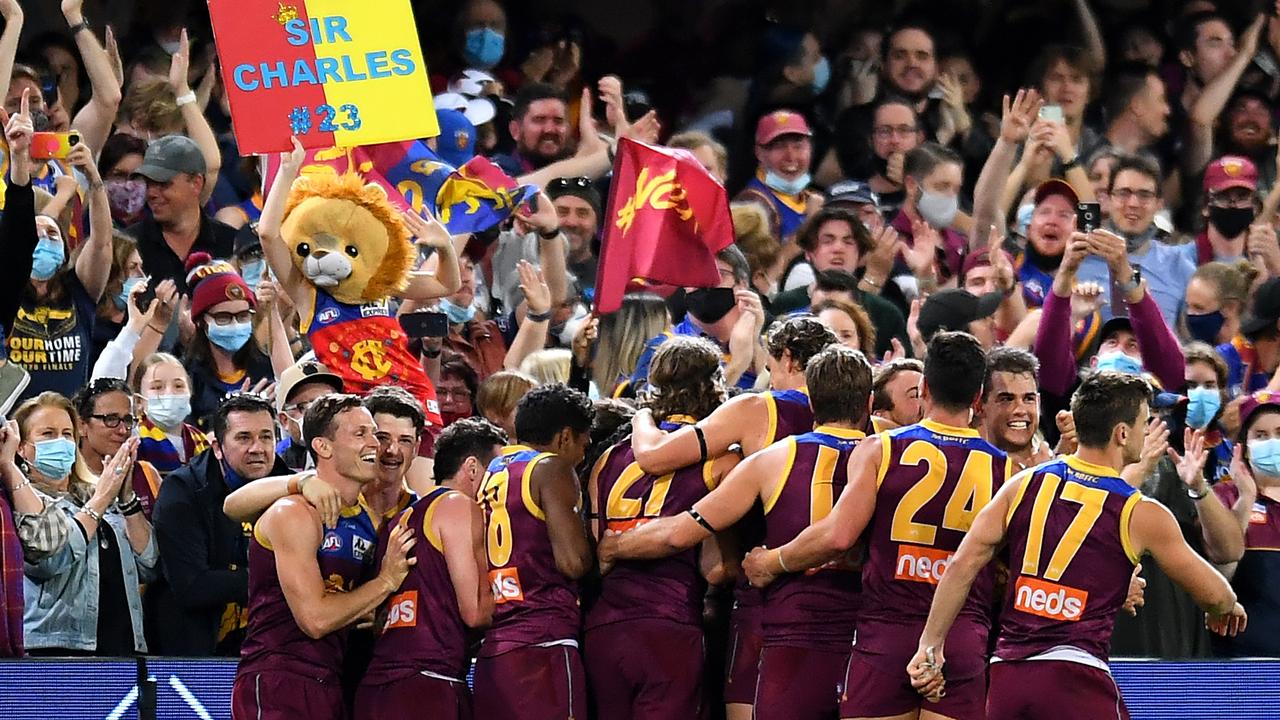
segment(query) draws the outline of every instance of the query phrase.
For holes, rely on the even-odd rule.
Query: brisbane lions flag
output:
[[[596,313],[605,314],[619,310],[624,293],[632,286],[662,284],[691,287],[715,287],[720,283],[714,255],[735,241],[726,191],[691,154],[684,150],[652,146],[625,138],[618,145],[601,247],[595,298]]]

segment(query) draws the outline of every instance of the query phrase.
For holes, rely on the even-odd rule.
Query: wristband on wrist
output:
[[[536,313],[531,311],[526,313],[526,320],[537,322],[544,322],[549,320],[551,316],[551,310]]]
[[[783,560],[781,549],[780,548],[776,551],[776,555],[778,562],[779,566],[784,573],[789,573],[791,572]]]
[[[176,105],[180,108],[186,105],[195,103],[197,101],[197,97],[194,91],[190,91],[180,96],[176,97],[175,101]]]
[[[73,37],[80,32],[84,30],[91,30],[88,18],[82,18],[81,22],[69,26],[70,33]]]
[[[1194,501],[1198,501],[1204,499],[1210,494],[1211,490],[1210,486],[1206,483],[1202,491],[1197,492],[1192,488],[1187,486],[1187,495]]]
[[[422,352],[423,357],[430,359],[434,359],[440,357],[442,353],[443,348],[438,348],[433,350],[429,350],[424,348]]]
[[[1070,160],[1062,163],[1062,171],[1064,174],[1072,169],[1080,166],[1080,159],[1078,153]]]
[[[90,517],[97,523],[102,523],[102,515],[96,511],[86,503],[82,509],[82,511]]]
[[[545,240],[551,240],[559,237],[561,232],[559,226],[549,231],[543,231],[539,230],[538,233],[539,237]]]
[[[118,506],[119,511],[126,517],[134,515],[142,511],[143,507],[140,499],[136,496],[128,502]]]

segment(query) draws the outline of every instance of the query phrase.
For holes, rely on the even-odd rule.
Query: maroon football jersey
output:
[[[309,638],[297,624],[280,585],[276,564],[276,557],[269,543],[256,528],[249,548],[248,623],[238,672],[286,670],[328,681],[338,681],[350,628],[341,629],[319,639]],[[361,501],[360,507],[343,510],[335,528],[325,530],[317,558],[327,592],[348,592],[373,575],[377,536],[371,514]]]
[[[1010,561],[1009,578],[995,655],[1004,660],[1023,659],[1063,645],[1077,648],[1105,662],[1108,656],[1115,619],[1126,598],[1131,575],[1139,558],[1129,538],[1130,515],[1143,496],[1112,470],[1069,456],[1028,470],[1009,517],[1006,536]]]
[[[431,529],[437,502],[452,491],[446,488],[436,488],[416,502],[400,516],[398,523],[408,528],[416,540],[413,552],[416,562],[397,591],[386,602],[386,620],[381,634],[375,642],[373,656],[365,676],[366,682],[378,684],[394,681],[424,670],[455,679],[464,679],[467,668],[467,629],[461,618],[456,595],[445,557],[441,540]],[[380,547],[379,558],[385,550]]]
[[[700,627],[706,586],[699,567],[699,549],[695,547],[660,560],[620,560],[601,582],[600,595],[586,615],[587,629],[629,619],[656,618]],[[686,511],[714,488],[713,461],[698,463],[661,476],[645,474],[635,461],[629,438],[608,449],[596,464],[594,481],[600,506],[592,511],[599,516],[600,537],[608,529],[623,531],[636,527],[654,518],[675,516]],[[660,426],[670,432],[693,419],[673,419]]]
[[[769,431],[766,440],[766,446],[784,438],[808,432],[813,428],[814,419],[806,389],[796,390],[771,390],[762,394],[767,406]]]
[[[843,561],[799,574],[784,574],[766,589],[763,613],[764,644],[811,648],[847,649],[854,636],[861,583],[859,572]],[[827,516],[847,483],[848,456],[865,435],[860,431],[820,426],[811,432],[781,440],[790,456],[782,479],[765,503],[765,547],[779,547],[791,541],[807,527]]]
[[[482,484],[478,500],[486,513],[486,550],[496,606],[494,619],[485,636],[479,655],[494,656],[522,646],[573,639],[577,636],[580,619],[577,583],[561,574],[557,568],[543,510],[534,500],[531,483],[532,473],[537,464],[554,454],[542,453],[525,446],[507,446],[490,464]]]
[[[863,536],[867,552],[862,574],[863,591],[856,651],[885,657],[888,663],[896,666],[905,646],[912,652],[920,629],[927,617],[937,584],[977,513],[988,504],[1007,476],[1009,467],[1007,455],[979,437],[975,430],[943,425],[926,419],[918,424],[888,431],[880,435],[882,448],[875,510]],[[976,578],[957,623],[960,632],[982,635],[968,639],[971,645],[984,645],[990,622],[995,567],[989,566]],[[981,670],[984,662],[972,657],[963,667],[957,661],[949,664],[962,677]]]

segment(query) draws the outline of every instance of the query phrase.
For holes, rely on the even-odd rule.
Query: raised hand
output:
[[[1060,437],[1056,450],[1058,454],[1067,454],[1074,453],[1078,447],[1077,435],[1073,416],[1069,410],[1060,410],[1055,416],[1055,424],[1059,431]]]
[[[886,225],[873,235],[874,246],[872,251],[862,256],[861,260],[866,269],[863,277],[869,277],[875,284],[883,286],[891,274],[895,258],[902,245],[897,232],[893,227]]]
[[[623,87],[621,79],[615,75],[607,75],[599,80],[597,87],[600,98],[605,105],[605,120],[613,130],[616,136],[622,136],[626,131],[629,125],[629,121],[625,114],[625,103],[623,95]]]
[[[592,102],[590,87],[583,87],[579,109],[579,124],[578,131],[579,139],[577,152],[581,155],[591,155],[606,149],[607,145],[600,136],[591,112]]]
[[[598,338],[599,316],[592,315],[585,322],[581,324],[573,340],[572,351],[575,359],[579,367],[589,367],[591,362],[591,349]]]
[[[517,263],[517,269],[520,279],[520,285],[527,304],[527,309],[529,313],[541,315],[549,311],[551,307],[551,294],[541,269],[522,259]]]
[[[451,237],[446,227],[433,216],[427,213],[425,218],[417,213],[410,211],[403,211],[401,215],[406,226],[415,240],[415,244],[424,247],[441,248],[452,243]]]
[[[90,186],[98,184],[101,180],[99,170],[92,151],[87,144],[80,142],[73,146],[68,155],[67,160],[71,165],[80,169],[90,181]]]
[[[104,49],[107,54],[110,65],[118,87],[123,87],[124,81],[124,65],[121,57],[117,39],[112,27],[108,25],[105,31]]]
[[[190,92],[189,79],[190,53],[190,44],[187,32],[185,28],[181,31],[178,51],[172,56],[168,79],[169,85],[178,98]]]
[[[295,136],[291,136],[292,149],[280,154],[281,165],[279,171],[280,174],[291,179],[297,177],[305,160],[306,152],[298,138]]]
[[[531,210],[532,203],[526,203],[519,208],[516,213],[517,218],[531,226],[536,231],[540,233],[549,233],[559,228],[559,216],[554,204],[544,191],[539,191],[536,196],[536,211]]]
[[[1102,303],[1102,287],[1100,283],[1088,281],[1076,283],[1072,290],[1071,301],[1071,314],[1073,323],[1090,316],[1100,308]]]
[[[29,152],[34,129],[29,107],[29,98],[30,88],[24,88],[18,113],[10,115],[2,108],[0,108],[0,117],[5,127],[5,134],[8,145],[12,154],[26,156]]]
[[[0,428],[0,465],[7,466],[13,466],[18,448],[21,442],[19,427],[15,420],[7,420]]]
[[[890,339],[891,349],[884,354],[881,360],[881,364],[885,364],[901,358],[907,357],[904,347],[898,339],[895,337]]]
[[[18,0],[0,0],[0,16],[4,19],[7,24],[23,18],[23,13]]]
[[[1176,467],[1180,478],[1188,488],[1198,494],[1206,490],[1208,486],[1207,480],[1204,476],[1203,470],[1209,454],[1205,444],[1205,434],[1203,430],[1195,430],[1187,427],[1184,431],[1184,454],[1180,456],[1174,448],[1169,447],[1166,452]]]
[[[1002,105],[1002,116],[1000,126],[1000,138],[1010,143],[1020,144],[1026,141],[1043,103],[1038,92],[1033,89],[1019,89],[1011,102],[1008,95],[1003,96]]]
[[[914,220],[912,224],[913,240],[911,245],[903,248],[902,253],[907,265],[917,277],[927,277],[933,275],[937,257],[937,250],[941,242],[940,233],[921,220]]]
[[[1243,460],[1242,445],[1238,442],[1233,449],[1232,459],[1229,468],[1231,478],[1241,497],[1257,499],[1257,484],[1252,472],[1247,463]]]

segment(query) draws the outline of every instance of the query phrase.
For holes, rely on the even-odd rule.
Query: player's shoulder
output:
[[[300,495],[291,495],[276,500],[263,514],[256,523],[256,529],[267,537],[274,543],[278,543],[285,537],[295,537],[302,539],[314,534],[318,538],[322,532],[319,511]]]

